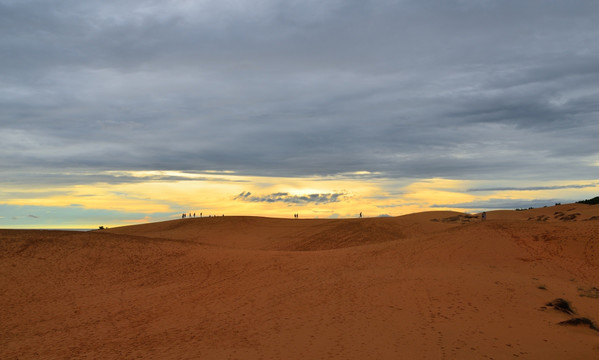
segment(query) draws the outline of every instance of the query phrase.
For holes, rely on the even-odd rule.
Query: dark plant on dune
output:
[[[581,318],[574,318],[564,321],[560,322],[559,325],[564,325],[577,326],[581,325],[583,326],[587,326],[591,329],[597,331],[599,331],[599,330],[595,325],[590,319],[583,317],[579,317]]]
[[[575,314],[575,311],[571,308],[570,304],[567,300],[560,298],[558,298],[546,304],[546,306],[550,306],[559,311],[563,312],[567,314]]]
[[[598,196],[591,199],[589,199],[576,202],[578,203],[590,205],[595,205],[599,204],[599,196]]]

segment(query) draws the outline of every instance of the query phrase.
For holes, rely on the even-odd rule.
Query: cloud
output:
[[[551,206],[557,203],[567,203],[574,202],[571,200],[549,199],[528,200],[530,199],[507,199],[496,198],[492,199],[452,204],[437,204],[430,206],[433,208],[453,208],[464,209],[481,210],[504,209],[513,209],[534,207],[532,208],[547,206]]]
[[[234,200],[238,200],[252,202],[260,202],[273,203],[278,202],[292,204],[307,204],[311,203],[316,204],[321,204],[337,202],[341,201],[341,198],[347,195],[346,193],[332,193],[318,194],[296,195],[290,195],[289,193],[283,192],[276,193],[260,196],[254,196],[251,192],[243,192],[234,198]]]
[[[599,26],[592,16],[599,11],[599,1],[583,0],[576,3],[533,1],[358,1],[235,1],[167,2],[87,0],[46,3],[39,1],[7,1],[0,3],[0,46],[5,56],[0,57],[0,129],[2,184],[29,186],[140,182],[139,178],[125,174],[117,176],[106,171],[182,171],[186,173],[226,170],[247,176],[312,177],[347,176],[389,179],[429,178],[527,180],[531,181],[595,179],[599,104]],[[182,176],[152,175],[146,181],[186,181]]]
[[[599,186],[599,183],[592,183],[590,184],[572,184],[566,185],[544,186],[520,187],[500,187],[478,188],[473,188],[466,190],[469,192],[477,192],[500,191],[532,191],[551,190],[572,189],[576,189],[591,188]]]

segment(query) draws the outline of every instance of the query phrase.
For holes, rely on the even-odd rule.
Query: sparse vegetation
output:
[[[475,215],[466,214],[462,215],[459,215],[446,218],[436,219],[431,219],[431,221],[436,222],[448,222],[453,223],[457,222],[466,223],[470,222],[476,219],[478,219],[478,215]]]
[[[578,288],[579,296],[583,297],[587,297],[592,298],[599,299],[599,288],[595,287],[584,289],[586,288]]]
[[[584,317],[573,317],[569,319],[558,323],[559,325],[570,326],[586,326],[595,331],[599,331],[595,324],[588,318]],[[561,298],[558,298],[546,304],[546,306],[550,306],[559,311],[571,315],[576,314],[570,305],[568,301]],[[599,291],[597,288],[592,288],[594,289]],[[540,309],[545,309],[545,306]],[[578,289],[580,292],[581,288]]]
[[[580,213],[576,213],[574,214],[570,214],[565,216],[561,218],[560,219],[560,220],[565,221],[571,221],[575,220],[578,215],[580,215]]]
[[[582,215],[580,213],[564,214],[566,213],[559,211],[561,212],[555,212],[553,217],[562,221],[574,221],[580,215]]]
[[[574,326],[578,326],[582,325],[583,326],[587,326],[591,329],[597,331],[599,331],[599,330],[591,320],[585,317],[581,317],[579,318],[574,318],[560,322],[559,325]]]
[[[544,285],[540,285],[538,286],[537,287],[537,288],[543,290],[547,290],[546,286]]]
[[[546,304],[546,306],[548,306],[552,307],[556,310],[563,312],[567,314],[575,314],[575,311],[571,308],[570,304],[567,300],[560,298],[558,298]]]
[[[536,217],[531,217],[526,220],[530,220],[528,221],[532,220],[541,221],[546,221],[550,218],[548,216],[544,215],[540,215],[535,218]]]
[[[598,196],[591,199],[589,199],[576,202],[578,203],[590,205],[595,205],[599,204],[599,196]]]

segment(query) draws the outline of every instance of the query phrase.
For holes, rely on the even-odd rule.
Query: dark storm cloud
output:
[[[289,1],[267,0],[256,2],[222,1],[184,2],[136,1],[105,2],[101,1],[0,1],[0,64],[3,70],[0,76],[0,164],[7,181],[19,181],[20,174],[42,177],[68,168],[75,177],[104,170],[235,170],[238,174],[287,176],[328,175],[367,171],[390,177],[512,178],[545,179],[596,177],[599,80],[599,26],[592,15],[599,12],[597,1],[557,2],[535,1]]]
[[[236,200],[255,202],[265,202],[270,203],[279,202],[293,204],[306,204],[310,203],[317,204],[322,204],[342,201],[341,198],[347,194],[343,193],[312,194],[302,195],[291,195],[285,192],[282,192],[259,196],[252,195],[252,192],[242,192],[233,199]]]

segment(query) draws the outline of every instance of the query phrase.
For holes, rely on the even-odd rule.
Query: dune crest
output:
[[[102,231],[117,234],[122,234],[196,242],[201,244],[232,248],[263,250],[287,250],[292,251],[323,250],[364,245],[397,240],[413,236],[419,236],[446,230],[449,226],[445,224],[435,224],[427,221],[440,217],[456,216],[460,213],[446,212],[429,212],[399,217],[351,219],[284,219],[240,216],[181,219],[163,222],[120,227]]]

